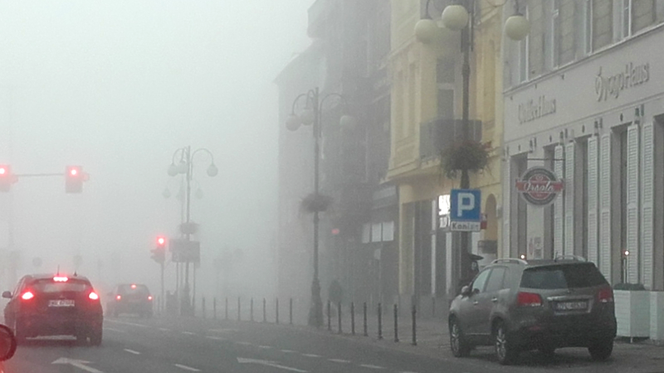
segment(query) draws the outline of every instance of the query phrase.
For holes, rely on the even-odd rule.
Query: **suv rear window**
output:
[[[581,263],[579,264],[572,264],[543,266],[525,269],[523,273],[520,286],[524,288],[541,289],[557,289],[580,288],[590,287],[602,285],[607,283],[604,277],[592,263]]]
[[[145,294],[149,294],[149,291],[146,285],[135,285],[135,287],[128,285],[123,285],[118,288],[120,294],[128,295],[133,294],[139,294],[143,295]]]
[[[39,280],[33,283],[32,286],[36,291],[44,293],[70,292],[80,292],[84,291],[88,288],[89,284],[83,281],[70,280],[67,282],[56,282],[46,279],[48,280]]]

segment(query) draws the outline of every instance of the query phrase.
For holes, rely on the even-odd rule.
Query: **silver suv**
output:
[[[479,345],[495,346],[495,351],[498,361],[504,365],[514,363],[520,352],[537,349],[546,355],[552,356],[556,348],[569,347],[587,347],[593,360],[605,360],[611,355],[616,334],[616,323],[612,288],[594,264],[580,257],[565,256],[550,260],[496,259],[478,274],[469,286],[465,286],[451,304],[448,322],[452,353],[458,357],[467,356],[473,347]]]

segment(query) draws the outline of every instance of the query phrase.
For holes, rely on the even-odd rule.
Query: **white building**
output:
[[[664,1],[632,0],[580,0],[572,1],[538,0],[521,2],[532,26],[529,38],[519,42],[507,42],[505,50],[504,135],[504,192],[502,256],[551,257],[556,254],[582,255],[595,263],[612,284],[623,282],[640,283],[653,290],[664,290],[664,63],[661,58],[664,41]],[[546,166],[564,181],[564,190],[548,206],[537,206],[525,201],[517,190],[516,181],[532,166]]]

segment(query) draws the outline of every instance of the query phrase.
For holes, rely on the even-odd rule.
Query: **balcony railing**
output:
[[[429,122],[422,123],[420,127],[420,159],[430,159],[439,157],[444,150],[459,142],[463,141],[463,121],[458,119],[435,119]],[[482,122],[478,120],[469,120],[469,139],[480,142],[482,138]]]

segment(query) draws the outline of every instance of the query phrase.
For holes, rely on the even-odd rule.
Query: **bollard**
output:
[[[393,310],[394,316],[394,340],[395,342],[399,342],[398,331],[398,308],[397,304],[394,304]]]
[[[250,300],[250,321],[254,322],[254,303],[253,296]]]
[[[216,301],[216,297],[214,297],[213,300],[213,319],[216,320],[217,318],[217,312]]]
[[[331,305],[330,300],[328,300],[327,305],[327,309],[328,327],[328,331],[331,331]]]
[[[337,305],[338,321],[338,333],[341,334],[342,334],[342,321],[341,302],[339,301]]]
[[[202,318],[205,319],[206,317],[206,310],[205,297],[202,297]]]
[[[351,331],[352,335],[355,335],[355,315],[354,302],[351,302],[351,312],[350,310],[351,316]]]
[[[413,302],[412,309],[412,345],[415,346],[417,345],[416,328],[416,307],[414,303]]]
[[[276,308],[275,323],[278,324],[279,324],[279,300],[280,299],[276,298]]]
[[[289,322],[292,326],[293,322],[293,300],[291,297],[289,300]]]
[[[266,315],[266,300],[267,299],[263,298],[263,322],[265,323],[267,322]]]
[[[363,328],[364,336],[368,336],[367,317],[367,304],[365,301],[363,304]]]
[[[228,320],[228,299],[226,296],[225,301],[225,320]]]
[[[237,304],[237,320],[240,321],[241,321],[241,299],[242,298],[238,297]]]
[[[382,305],[379,301],[378,306],[378,338],[379,340],[383,339],[382,330]]]

